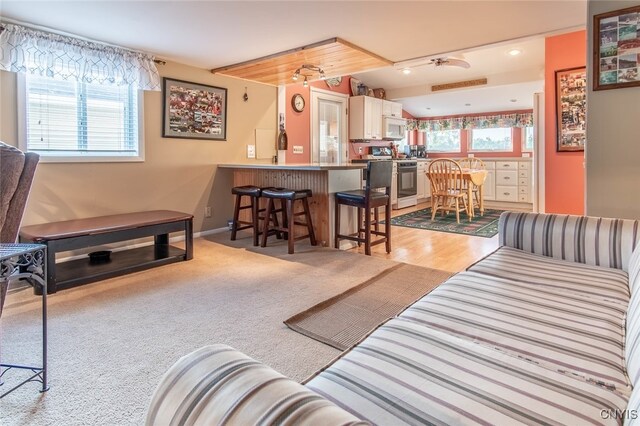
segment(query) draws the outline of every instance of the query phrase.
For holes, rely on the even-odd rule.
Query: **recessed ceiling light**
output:
[[[517,99],[510,99],[510,102],[514,103],[517,102]]]
[[[402,71],[403,74],[407,75],[411,73],[412,72],[410,68],[403,68]]]
[[[465,106],[471,106],[471,104],[470,103],[466,103]]]
[[[522,53],[523,52],[519,49],[515,49],[515,48],[508,51],[507,52],[508,54],[512,56],[516,56]]]

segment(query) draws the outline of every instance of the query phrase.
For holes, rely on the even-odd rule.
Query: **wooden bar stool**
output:
[[[334,244],[335,248],[339,248],[339,240],[344,239],[355,241],[359,244],[365,243],[365,255],[371,255],[371,246],[385,242],[387,254],[391,252],[391,189],[393,162],[389,161],[369,161],[366,171],[366,183],[365,190],[359,190],[339,192],[335,193],[335,233]],[[358,209],[357,233],[348,235],[340,234],[340,205],[354,206]],[[379,217],[378,208],[385,206],[385,218],[384,231],[379,231]],[[371,241],[371,234],[384,237]],[[374,214],[374,222],[371,221],[372,209]],[[362,218],[364,212],[364,227]],[[379,190],[384,188],[384,192]]]
[[[258,247],[259,227],[259,203],[258,201],[261,195],[261,188],[250,185],[232,187],[232,194],[236,196],[234,214],[231,235],[231,240],[236,241],[236,235],[238,230],[251,229],[253,230],[253,245]],[[251,221],[240,220],[239,218],[240,210],[251,209]],[[242,197],[249,197],[250,204],[242,205]]]
[[[250,185],[246,185],[232,188],[232,194],[236,195],[236,199],[231,237],[232,242],[236,240],[237,231],[251,228],[253,231],[253,245],[258,247],[259,237],[262,232],[260,225],[260,221],[266,218],[260,214],[265,212],[266,208],[260,208],[259,200],[264,189],[273,189],[272,187],[262,188]],[[273,209],[270,215],[270,219],[278,228],[278,222],[277,213],[285,210],[284,202],[279,209]],[[239,212],[244,209],[251,209],[251,221],[243,221],[239,220]],[[249,196],[250,204],[242,206],[242,196]],[[282,233],[277,230],[272,230],[271,233],[276,235],[278,239],[282,239]]]
[[[265,219],[263,224],[261,246],[266,248],[267,238],[272,231],[283,232],[288,240],[288,254],[294,254],[294,241],[309,238],[312,246],[317,245],[313,228],[308,201],[312,195],[312,191],[307,189],[303,190],[293,190],[282,188],[267,188],[262,191],[262,196],[268,200],[265,215],[266,218],[270,218],[275,209],[275,204],[274,200],[279,199],[284,204],[282,207],[282,226],[278,225],[277,221],[273,221],[269,219]],[[294,237],[294,225],[302,226],[306,226],[308,233],[304,236]],[[303,211],[299,212],[294,212],[295,202],[298,200],[302,201]],[[296,221],[296,217],[305,215],[305,222]]]

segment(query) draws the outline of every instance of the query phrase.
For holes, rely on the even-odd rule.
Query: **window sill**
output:
[[[53,156],[40,154],[40,162],[43,163],[113,163],[144,162],[144,156],[127,157],[123,156]]]

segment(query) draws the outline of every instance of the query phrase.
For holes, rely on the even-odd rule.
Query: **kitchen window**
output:
[[[426,132],[426,150],[429,152],[453,152],[457,153],[461,152],[461,143],[460,130],[443,130],[439,131],[430,131]]]
[[[485,129],[475,129],[471,130],[471,134],[469,151],[505,151],[509,152],[513,151],[512,132],[512,128],[489,128]]]
[[[128,85],[116,86],[83,83],[75,81],[19,74],[19,98],[21,129],[23,133],[20,138],[21,147],[25,150],[41,154],[43,161],[56,162],[79,162],[140,161],[144,160],[141,124],[142,109],[137,88]]]
[[[522,151],[527,152],[532,152],[534,149],[534,129],[532,126],[528,126],[523,128],[523,138]]]

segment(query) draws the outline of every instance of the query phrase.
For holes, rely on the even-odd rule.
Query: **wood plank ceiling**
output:
[[[284,85],[293,83],[292,77],[295,71],[304,64],[314,65],[323,69],[327,78],[338,77],[364,71],[388,66],[394,63],[388,60],[339,38],[333,38],[327,40],[248,61],[210,70],[214,73],[249,80],[272,85]],[[319,74],[303,69],[298,83],[307,76],[309,81],[319,80]]]

